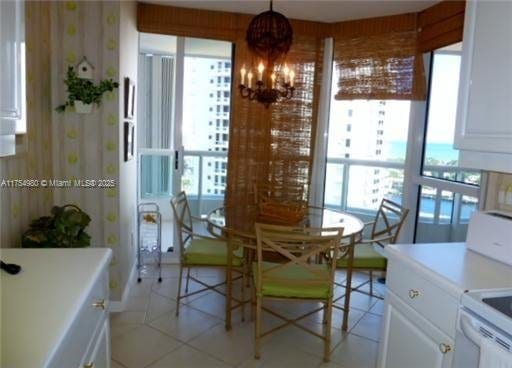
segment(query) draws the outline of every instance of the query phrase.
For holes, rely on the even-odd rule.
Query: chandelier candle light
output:
[[[253,18],[247,30],[246,38],[249,49],[259,57],[267,61],[267,68],[261,60],[257,67],[257,77],[253,86],[253,81],[254,75],[251,69],[248,71],[244,65],[240,71],[241,83],[239,86],[241,96],[250,100],[255,100],[261,103],[267,108],[273,103],[277,102],[280,98],[287,99],[292,98],[295,90],[294,85],[295,72],[285,64],[282,70],[282,77],[281,79],[274,69],[274,64],[277,59],[286,55],[291,45],[293,38],[293,31],[288,20],[284,15],[272,10],[272,0],[270,3],[270,10],[262,13]]]

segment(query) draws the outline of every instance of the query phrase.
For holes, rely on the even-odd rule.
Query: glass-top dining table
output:
[[[296,226],[305,226],[319,228],[331,228],[342,227],[343,231],[342,244],[340,244],[340,258],[348,257],[347,262],[348,265],[346,274],[342,329],[346,331],[348,326],[348,315],[350,299],[354,247],[361,237],[364,227],[364,223],[356,216],[340,211],[333,209],[318,207],[308,206],[303,218]],[[227,231],[233,231],[237,232],[239,236],[245,237],[244,248],[249,252],[244,252],[251,263],[254,255],[253,252],[256,247],[256,236],[254,227],[257,217],[258,210],[255,205],[254,207],[238,208],[221,207],[213,210],[207,215],[207,223],[208,229],[212,234],[221,235]],[[255,219],[253,221],[242,221],[247,218]],[[339,296],[336,300],[341,299]]]
[[[308,206],[303,219],[298,225],[319,228],[328,228],[343,227],[343,238],[348,240],[350,238],[353,240],[360,236],[364,227],[364,223],[356,216],[338,210],[322,207]],[[233,221],[233,224],[228,224],[230,216],[230,207],[220,207],[213,210],[208,214],[207,219],[208,226],[210,231],[221,231],[222,229],[229,228],[235,230],[249,238],[256,238],[254,227],[254,223],[241,222]],[[258,211],[254,208],[249,208],[243,213],[236,213],[235,217],[246,215],[252,218],[256,218],[253,212]],[[238,212],[238,210],[233,211]]]

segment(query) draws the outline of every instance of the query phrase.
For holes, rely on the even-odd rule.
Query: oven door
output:
[[[455,343],[453,367],[456,368],[478,368],[479,362],[479,356],[480,350],[479,343],[481,338],[482,338],[476,326],[484,321],[462,309],[460,309],[458,319]]]
[[[453,367],[458,368],[479,368],[480,352],[480,348],[484,339],[488,339],[502,348],[506,351],[512,353],[512,336],[473,313],[463,308],[459,312],[457,327],[457,332],[455,341],[454,362]]]

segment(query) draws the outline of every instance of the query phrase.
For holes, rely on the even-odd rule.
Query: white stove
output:
[[[506,367],[512,367],[512,289],[494,289],[490,290],[471,291],[464,294],[461,299],[461,307],[459,312],[455,345],[454,367],[461,368],[483,367],[481,352],[483,345],[492,346],[492,350],[499,355],[499,359],[507,361]]]

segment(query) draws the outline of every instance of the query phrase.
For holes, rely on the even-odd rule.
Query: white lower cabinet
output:
[[[401,300],[399,297],[388,291],[386,297],[383,320],[383,327],[378,362],[378,367],[399,368],[450,368],[453,355],[453,340]]]
[[[110,342],[109,323],[107,318],[101,327],[101,328],[92,345],[92,350],[88,356],[87,356],[83,365],[84,368],[110,368]]]
[[[109,298],[108,281],[108,270],[105,268],[96,280],[92,289],[81,307],[66,336],[49,365],[52,368],[74,367],[81,368],[110,368],[110,339],[108,302]]]

